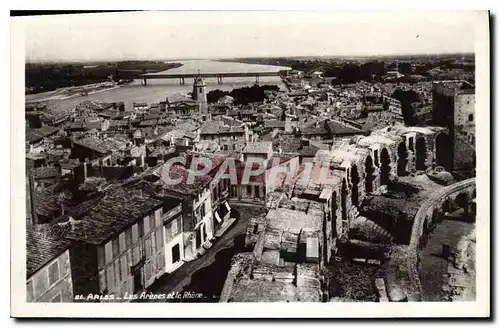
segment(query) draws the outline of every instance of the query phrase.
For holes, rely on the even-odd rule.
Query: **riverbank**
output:
[[[26,103],[44,102],[46,101],[65,100],[83,96],[88,96],[96,94],[102,92],[117,89],[125,85],[126,84],[118,85],[116,84],[104,85],[101,83],[97,84],[93,84],[76,87],[68,87],[62,88],[52,91],[45,93],[26,95]]]

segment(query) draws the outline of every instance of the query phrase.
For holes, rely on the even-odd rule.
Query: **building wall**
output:
[[[179,215],[164,225],[165,251],[165,270],[168,274],[174,271],[183,264],[185,259],[184,248],[184,234],[182,231],[182,217],[183,216]],[[179,255],[178,260],[176,258],[174,261],[174,247],[178,246]]]
[[[456,127],[460,127],[461,130],[466,132],[469,134],[475,134],[475,94],[459,94],[455,96],[455,114],[454,123]]]
[[[69,250],[66,251],[48,263],[27,280],[27,302],[73,302],[73,288],[71,272],[70,255]],[[56,279],[52,282],[49,277],[49,268],[53,275]]]
[[[217,141],[219,145],[221,150],[226,150],[230,151],[234,150],[237,151],[241,151],[245,148],[246,144],[246,138],[245,134],[229,135],[231,134],[221,134],[217,135],[200,135],[200,139],[202,140]],[[207,149],[203,149],[203,151],[205,150]]]
[[[125,295],[125,291],[131,295],[134,291],[134,277],[131,271],[131,267],[144,260],[144,264],[140,270],[142,277],[142,285],[143,289],[151,285],[155,280],[165,273],[165,255],[162,219],[161,221],[162,209],[160,208],[155,211],[124,231],[118,236],[104,245],[98,248],[98,262],[99,288],[101,292],[105,291],[119,295]],[[142,237],[140,231],[141,224],[143,228]]]

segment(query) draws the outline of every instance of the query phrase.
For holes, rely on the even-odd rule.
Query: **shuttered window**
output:
[[[59,268],[57,260],[56,262],[55,262],[49,266],[48,270],[48,274],[49,286],[50,286],[56,283],[59,279]]]

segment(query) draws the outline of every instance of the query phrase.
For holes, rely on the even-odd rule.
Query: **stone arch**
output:
[[[453,167],[453,144],[451,138],[448,134],[444,133],[440,133],[436,138],[436,152],[435,156],[436,160],[436,165],[441,166],[447,171],[451,172]]]
[[[381,185],[387,185],[389,184],[390,176],[390,157],[387,148],[383,148],[381,151],[380,158],[380,162],[381,166],[380,170],[381,175],[380,176],[381,182],[380,180]]]
[[[426,157],[426,151],[427,153],[426,145],[426,141],[424,137],[418,137],[416,141],[416,169],[419,170],[425,170],[426,168],[426,163],[425,165]]]
[[[398,176],[402,176],[406,175],[407,170],[406,167],[408,155],[406,144],[403,140],[402,142],[399,143],[397,151],[398,158],[397,161],[397,174]]]
[[[375,170],[373,165],[373,161],[371,156],[369,154],[366,158],[365,163],[365,193],[369,193],[373,192],[373,181],[374,179],[373,174]]]
[[[351,185],[352,185],[351,190],[351,204],[355,206],[358,206],[359,198],[359,183],[360,179],[357,166],[358,165],[354,164],[351,167],[350,177]]]

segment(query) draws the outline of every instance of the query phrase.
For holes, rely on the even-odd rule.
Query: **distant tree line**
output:
[[[304,71],[307,74],[314,71],[322,71],[325,77],[335,77],[332,84],[344,84],[355,83],[361,81],[381,81],[383,76],[386,75],[387,71],[396,70],[400,73],[406,75],[420,75],[429,80],[434,78],[429,75],[428,71],[437,67],[447,69],[462,69],[466,72],[473,72],[475,68],[473,62],[469,61],[462,61],[457,59],[458,57],[449,58],[445,57],[431,57],[426,58],[406,58],[402,61],[395,58],[380,58],[376,60],[363,61],[359,60],[335,59],[316,59],[294,58],[255,58],[229,59],[224,61],[235,61],[244,63],[286,66],[296,70]],[[409,79],[402,78],[402,82],[411,82]]]
[[[121,79],[125,80],[129,80],[137,78],[142,74],[149,72],[156,72],[182,66],[180,63],[170,63],[146,61],[125,61],[114,63],[103,63],[88,65],[80,63],[76,64],[26,64],[25,75],[26,87],[33,93],[49,91],[64,87],[77,86],[108,81],[111,74],[115,83]]]
[[[227,95],[233,97],[235,105],[244,105],[255,102],[260,102],[264,101],[265,97],[264,91],[280,91],[279,87],[276,85],[254,85],[250,87],[245,87],[234,89],[230,92],[217,89],[207,92],[207,101],[210,103],[215,103],[221,98]]]

